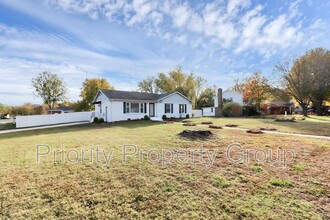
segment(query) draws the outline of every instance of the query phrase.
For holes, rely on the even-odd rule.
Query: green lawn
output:
[[[15,129],[16,127],[16,125],[12,123],[8,123],[4,124],[0,124],[0,130],[4,130]]]
[[[0,219],[20,219],[31,218],[40,219],[44,218],[51,219],[96,219],[101,218],[120,219],[290,219],[330,219],[329,174],[330,141],[318,139],[263,134],[259,135],[248,134],[242,131],[222,129],[212,131],[216,136],[208,140],[192,140],[180,138],[177,134],[187,128],[178,123],[168,124],[142,121],[111,124],[93,124],[6,134],[0,134]],[[65,145],[65,152],[74,149],[82,150],[97,145],[109,152],[113,149],[113,155],[109,167],[103,167],[104,161],[91,163],[88,159],[76,163],[60,162],[61,152],[56,153],[57,162],[53,164],[51,156],[42,158],[41,163],[36,163],[36,144],[46,144],[53,148],[62,149],[60,145]],[[272,151],[271,155],[276,154],[276,150],[294,150],[297,157],[284,168],[271,162],[259,163],[252,159],[238,163],[227,160],[226,153],[227,145],[239,142],[245,150],[255,151],[259,150]],[[196,163],[170,163],[163,167],[163,161],[156,162],[157,155],[151,154],[152,163],[147,161],[148,156],[145,152],[141,157],[144,161],[139,163],[138,156],[129,157],[127,163],[123,163],[122,144],[135,144],[138,149],[152,150],[171,149],[177,152],[183,149],[196,150]],[[243,127],[272,126],[293,131],[324,133],[316,130],[321,128],[330,129],[317,121],[319,128],[307,129],[314,122],[302,121],[288,125],[274,123],[270,120],[234,119],[204,119],[193,119],[199,121],[211,120],[216,124],[236,123]],[[197,151],[201,144],[205,151],[214,152],[218,150],[213,166],[208,167],[200,162],[200,158],[207,159],[207,155]],[[239,150],[235,149],[235,155],[239,155]],[[193,127],[193,129],[203,129],[203,127]]]

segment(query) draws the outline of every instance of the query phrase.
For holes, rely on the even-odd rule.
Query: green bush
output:
[[[94,123],[98,123],[98,117],[94,117],[93,122]]]
[[[104,123],[104,119],[103,118],[99,118],[98,121],[99,124]]]
[[[186,114],[186,118],[189,119],[190,115],[189,117],[189,114]]]
[[[168,117],[164,114],[162,117],[163,120],[166,120],[167,118]]]
[[[223,107],[223,115],[226,117],[236,117],[240,116],[242,111],[242,106],[241,108],[240,104],[233,102],[230,102],[226,103]]]
[[[144,120],[150,120],[150,117],[147,115],[145,115],[144,118]]]

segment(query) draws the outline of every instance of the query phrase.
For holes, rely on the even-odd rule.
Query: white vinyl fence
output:
[[[192,110],[193,117],[196,118],[202,117],[202,110]]]
[[[16,128],[29,127],[42,126],[58,124],[70,123],[81,122],[91,122],[95,115],[95,112],[76,112],[74,113],[53,114],[41,115],[21,116],[17,116],[16,119]]]

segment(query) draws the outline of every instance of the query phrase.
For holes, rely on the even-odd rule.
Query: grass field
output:
[[[256,135],[234,130],[211,130],[216,136],[207,140],[192,140],[181,138],[177,135],[186,128],[181,123],[167,124],[142,121],[111,124],[91,124],[0,135],[0,219],[6,218],[89,219],[107,218],[118,219],[243,219],[330,219],[330,140],[264,134]],[[243,127],[275,127],[282,131],[330,135],[330,122],[315,118],[288,124],[281,122],[276,123],[269,119],[223,119],[206,118],[193,120],[197,123],[212,120],[215,124],[224,125],[228,123],[237,124]],[[61,151],[55,152],[56,164],[52,160],[52,155],[42,158],[40,163],[36,163],[37,144],[47,144],[53,149],[61,150],[64,144],[64,154],[74,149],[82,150],[98,146],[107,151],[113,150],[111,162],[107,167],[102,160],[98,163],[86,159],[77,163],[61,162]],[[190,161],[194,155],[195,163],[182,163],[176,162],[165,164],[166,157],[157,161],[157,154],[145,151],[154,150],[169,149],[178,154],[183,149],[196,154],[184,157]],[[285,151],[294,150],[296,160],[287,157],[288,165],[284,168],[281,159],[277,164],[272,161],[258,162],[251,155],[259,150],[282,159]],[[145,149],[141,157],[132,154],[124,164],[122,149],[122,144],[135,144],[138,149]],[[236,158],[243,152],[249,152],[249,156],[245,161],[235,162],[228,159],[228,144],[239,143],[243,149],[235,148],[232,152]],[[216,157],[212,166],[207,166],[207,153],[213,152]],[[193,129],[207,129],[202,127],[193,127]],[[199,151],[202,144],[204,152]],[[76,157],[71,154],[71,160]]]

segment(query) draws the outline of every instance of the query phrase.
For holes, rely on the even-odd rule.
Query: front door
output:
[[[155,111],[154,107],[155,107],[154,103],[150,103],[149,106],[149,115],[150,117],[154,117],[155,115],[154,111]]]

